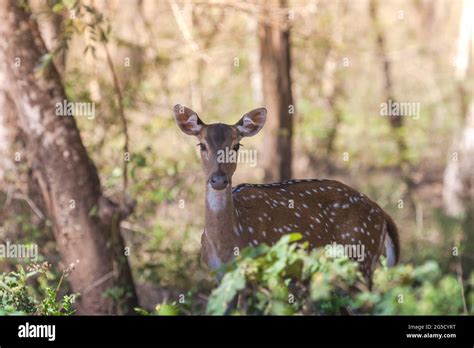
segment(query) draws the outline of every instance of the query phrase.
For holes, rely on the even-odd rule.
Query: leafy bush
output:
[[[61,299],[57,300],[58,291],[62,283],[64,272],[55,289],[47,285],[47,273],[50,266],[46,263],[39,265],[36,264],[29,267],[26,272],[22,266],[18,266],[18,270],[12,272],[0,274],[0,315],[54,315],[59,316],[66,315],[70,315],[74,313],[73,305],[75,301],[75,295],[64,295]],[[32,287],[27,283],[37,276],[43,279],[37,279],[44,285],[39,287],[41,294],[36,294]],[[38,295],[43,299],[37,299]]]
[[[207,314],[221,315],[229,312],[233,314],[264,315],[318,314],[323,315],[346,314],[460,314],[465,313],[463,302],[461,285],[454,275],[442,275],[438,263],[430,261],[418,267],[403,265],[388,269],[383,261],[383,266],[375,271],[372,291],[368,289],[362,275],[358,270],[357,263],[346,258],[328,256],[321,249],[308,252],[307,243],[295,243],[302,238],[299,234],[286,235],[272,247],[263,245],[245,249],[240,256],[223,270],[225,274],[219,286],[212,292],[207,305]],[[238,305],[229,310],[231,303],[239,295]]]

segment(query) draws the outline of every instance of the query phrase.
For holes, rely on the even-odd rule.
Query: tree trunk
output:
[[[61,25],[63,20],[62,16],[52,11],[52,7],[57,3],[57,0],[29,0],[29,4],[33,13],[37,19],[38,26],[41,36],[48,51],[52,52],[59,46],[61,38],[60,31],[61,33]],[[65,50],[60,50],[54,59],[54,63],[59,73],[61,74],[65,71],[66,55]]]
[[[283,10],[286,6],[286,0],[273,0],[264,3],[263,16],[259,21],[258,31],[260,48],[260,62],[262,73],[262,80],[264,101],[269,114],[265,128],[264,155],[265,182],[290,179],[292,175],[292,142],[294,107],[291,85],[291,78],[290,71],[291,67],[290,50],[290,31],[287,12]]]
[[[391,72],[391,63],[387,55],[386,48],[386,40],[384,32],[379,20],[378,7],[378,0],[371,0],[369,8],[371,17],[376,35],[376,47],[382,66],[384,86],[384,97],[387,102],[390,100],[395,103],[394,97],[392,73]],[[389,119],[398,148],[400,159],[401,166],[405,160],[406,145],[405,140],[401,135],[399,130],[403,125],[403,118],[399,115],[390,116]]]
[[[328,115],[331,119],[332,124],[327,136],[326,147],[326,171],[330,174],[333,172],[332,157],[340,124],[342,121],[343,111],[338,101],[343,99],[344,95],[343,79],[341,77],[341,72],[338,66],[338,58],[340,55],[340,49],[343,45],[344,21],[340,19],[345,18],[347,11],[347,3],[339,3],[336,8],[336,20],[332,21],[331,34],[327,43],[329,48],[323,69],[321,81],[321,87],[322,95],[325,100],[325,105]]]
[[[55,105],[67,99],[57,71],[54,65],[50,65],[41,72],[35,70],[40,59],[47,51],[39,33],[37,24],[29,18],[29,14],[15,1],[0,1],[0,36],[9,39],[0,41],[0,60],[2,73],[6,78],[5,83],[16,105],[19,115],[21,127],[26,136],[29,163],[41,189],[49,217],[53,224],[56,242],[65,264],[73,267],[69,278],[73,291],[81,293],[77,303],[78,313],[97,314],[122,313],[114,299],[109,296],[103,296],[105,291],[119,288],[126,293],[126,311],[130,312],[137,303],[133,281],[128,263],[123,251],[123,242],[119,232],[119,224],[125,213],[102,195],[99,178],[96,169],[90,160],[83,145],[74,118],[55,114]]]
[[[410,175],[410,163],[408,158],[407,143],[402,131],[403,125],[403,119],[402,115],[390,115],[388,119],[390,123],[393,138],[397,146],[398,152],[398,159],[397,163],[400,168],[402,175],[402,179],[406,187],[405,196],[415,215],[418,208],[417,200],[414,190],[415,184]],[[395,103],[392,72],[390,59],[387,54],[386,43],[386,37],[382,26],[379,19],[378,0],[370,0],[369,7],[370,16],[372,20],[376,37],[376,48],[382,67],[384,86],[384,98],[387,104],[391,102]]]
[[[323,74],[323,95],[325,99],[327,113],[331,118],[332,124],[327,136],[326,147],[326,169],[329,174],[333,173],[332,156],[334,151],[338,129],[342,121],[342,108],[337,104],[343,92],[343,87],[336,71],[337,67],[337,63],[334,56],[335,55],[333,47],[331,48],[326,62]]]
[[[458,82],[460,94],[460,111],[463,118],[461,131],[455,135],[452,151],[444,172],[443,193],[443,203],[446,214],[459,219],[462,225],[463,234],[460,247],[461,255],[462,276],[466,283],[465,296],[468,302],[473,297],[469,295],[474,290],[470,284],[471,274],[474,270],[474,150],[474,100],[465,96],[465,87],[469,70],[472,69],[472,46],[474,38],[470,32],[474,15],[474,2],[464,0],[462,9],[455,63],[455,77]],[[467,303],[472,307],[474,303]]]
[[[474,166],[474,102],[471,101],[469,112],[465,118],[462,130],[456,137],[454,143],[452,152],[447,164],[444,175],[443,192],[443,203],[446,214],[453,217],[459,218],[462,223],[463,234],[461,248],[461,261],[463,273],[463,278],[468,282],[471,274],[474,270]]]
[[[8,174],[16,172],[15,163],[15,150],[14,146],[19,134],[18,127],[16,123],[15,108],[14,103],[9,96],[4,85],[0,86],[0,159],[1,157],[0,166],[0,185],[2,185]],[[3,75],[0,75],[0,80],[4,80]]]

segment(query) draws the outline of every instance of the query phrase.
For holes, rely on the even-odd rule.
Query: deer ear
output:
[[[265,123],[266,119],[267,112],[266,108],[262,107],[251,111],[244,115],[235,125],[239,132],[242,137],[248,137],[256,135],[263,127]]]
[[[197,114],[192,110],[180,104],[174,105],[174,115],[178,126],[185,134],[197,136],[199,132],[204,125],[204,124],[199,118]]]

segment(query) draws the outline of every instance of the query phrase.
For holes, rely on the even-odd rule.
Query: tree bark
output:
[[[290,31],[287,12],[283,10],[287,4],[286,0],[273,0],[263,3],[263,16],[259,19],[258,29],[260,52],[260,62],[262,73],[262,81],[264,101],[269,114],[265,128],[264,155],[265,182],[290,179],[292,175],[292,142],[294,107],[291,84]]]
[[[0,185],[2,185],[8,173],[15,172],[15,150],[14,146],[19,135],[18,127],[16,123],[15,108],[14,102],[12,101],[7,92],[4,85],[0,86],[0,159],[1,157],[0,166]],[[3,82],[3,76],[0,75],[0,78]]]
[[[52,8],[57,1],[55,0],[28,0],[33,13],[37,18],[38,28],[42,38],[48,51],[52,52],[59,46],[61,38],[61,25],[63,20],[62,16],[56,13],[53,13]],[[61,74],[65,71],[66,55],[65,50],[61,50],[54,59],[54,63],[59,73]]]
[[[56,68],[51,64],[41,72],[36,70],[39,60],[47,51],[39,33],[37,23],[32,20],[26,10],[15,1],[0,1],[0,36],[9,39],[0,41],[0,53],[1,73],[7,79],[3,82],[8,88],[19,114],[20,125],[27,138],[27,147],[29,163],[41,189],[49,217],[53,223],[56,242],[64,262],[74,268],[69,277],[73,291],[81,293],[77,303],[78,314],[108,314],[132,311],[137,302],[133,281],[127,259],[124,254],[123,241],[119,231],[119,223],[126,213],[102,195],[100,183],[95,166],[91,162],[83,145],[74,117],[55,115],[55,105],[67,99]],[[103,296],[105,291],[118,288],[126,292],[124,309],[118,308],[117,303],[109,296]]]

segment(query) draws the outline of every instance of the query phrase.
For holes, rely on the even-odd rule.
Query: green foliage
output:
[[[184,315],[199,314],[203,309],[201,308],[193,307],[192,302],[194,301],[187,301],[184,299],[192,299],[194,294],[190,291],[185,295],[181,294],[178,301],[173,301],[171,304],[166,301],[160,304],[156,305],[153,311],[148,311],[142,308],[134,308],[135,312],[139,315],[150,315],[169,316]]]
[[[140,315],[148,316],[150,315],[171,316],[175,316],[181,314],[178,306],[174,303],[172,304],[164,303],[162,304],[158,304],[153,312],[150,312],[145,310],[141,308],[135,308],[136,313]]]
[[[236,308],[231,310],[232,314],[264,315],[313,314],[327,315],[342,314],[463,314],[463,304],[461,287],[456,277],[452,275],[443,275],[437,263],[431,260],[418,267],[403,265],[388,269],[385,265],[375,272],[373,290],[369,290],[364,279],[358,269],[357,263],[345,257],[333,257],[320,249],[308,252],[305,244],[294,243],[301,237],[298,233],[284,237],[272,247],[263,246],[245,249],[238,258],[223,270],[224,274],[221,284],[211,294],[207,307],[207,314],[221,315],[227,313],[231,303],[239,294],[239,302]]]
[[[38,278],[46,277],[49,267],[46,263],[41,265],[33,265],[26,271],[22,266],[18,266],[18,270],[7,273],[0,273],[0,315],[52,315],[56,316],[71,315],[75,312],[73,305],[75,301],[75,295],[65,295],[58,300],[58,291],[64,278],[62,276],[56,288],[45,285],[43,288],[39,287],[40,293],[38,297],[33,287],[28,283],[38,276]],[[40,283],[46,279],[37,279]]]

